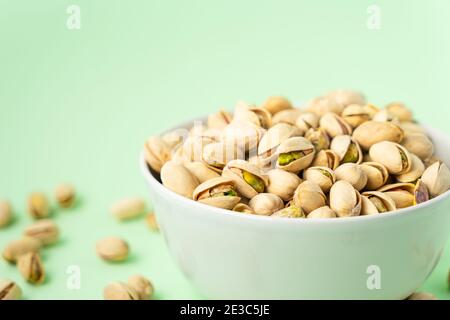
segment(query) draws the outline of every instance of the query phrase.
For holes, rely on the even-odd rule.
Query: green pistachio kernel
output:
[[[320,172],[324,175],[331,180],[333,180],[333,178],[330,172],[327,171],[323,169],[319,169]]]
[[[265,186],[263,180],[257,176],[247,171],[244,171],[242,172],[243,178],[253,189],[259,193],[260,193],[264,192]]]
[[[277,212],[272,215],[278,217],[293,218],[305,218],[305,215],[301,208],[297,206],[293,205],[292,205]]]
[[[405,169],[408,167],[408,159],[406,155],[403,150],[402,151],[399,147],[399,150],[401,158],[402,164],[402,168]]]
[[[358,160],[359,156],[359,152],[357,147],[355,143],[352,142],[349,146],[347,151],[342,160],[342,163],[356,163]]]
[[[378,211],[378,212],[383,213],[388,211],[388,210],[385,205],[379,198],[375,197],[369,197],[369,200],[374,204]]]
[[[294,151],[285,153],[281,153],[278,158],[278,164],[282,166],[288,165],[288,164],[305,156],[313,152],[313,150],[304,150],[300,151]]]

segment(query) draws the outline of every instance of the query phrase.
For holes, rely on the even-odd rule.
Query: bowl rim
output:
[[[244,214],[221,208],[216,207],[201,203],[180,195],[167,188],[155,178],[151,172],[145,159],[144,150],[142,150],[139,159],[140,168],[142,173],[149,184],[160,192],[165,192],[187,206],[192,206],[199,209],[198,211],[201,215],[205,214],[210,215],[219,215],[219,217],[235,217],[233,219],[239,220],[240,219],[252,221],[257,221],[284,224],[318,224],[341,223],[363,223],[367,221],[387,219],[396,219],[402,216],[409,217],[416,214],[423,214],[423,210],[447,199],[450,198],[450,190],[432,199],[414,206],[398,209],[390,213],[358,216],[353,216],[324,219],[310,219],[304,218],[300,219],[284,218],[253,214]],[[426,131],[449,139],[448,136],[439,130],[422,124]],[[181,128],[187,124],[200,120],[197,118],[177,127]]]

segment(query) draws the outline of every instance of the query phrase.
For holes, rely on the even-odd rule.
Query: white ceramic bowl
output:
[[[142,172],[149,185],[151,198],[160,227],[170,251],[185,275],[206,298],[215,299],[404,299],[422,285],[437,264],[449,234],[450,218],[450,191],[436,198],[417,206],[382,215],[329,219],[287,219],[241,214],[205,205],[183,197],[165,188],[150,172],[142,155],[140,161]],[[427,131],[434,142],[439,156],[448,164],[450,163],[449,137],[438,131],[428,127]]]

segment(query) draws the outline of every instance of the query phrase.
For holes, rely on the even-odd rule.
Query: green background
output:
[[[138,155],[146,138],[184,120],[206,114],[220,107],[231,108],[238,99],[260,104],[267,96],[277,94],[285,95],[297,103],[332,89],[343,87],[362,89],[373,103],[382,105],[393,100],[404,100],[422,121],[448,132],[448,83],[450,47],[450,2],[446,0],[298,1],[210,1],[176,1],[50,0],[44,1],[0,0],[0,197],[8,199],[13,203],[17,218],[11,227],[0,231],[0,247],[20,235],[23,227],[31,222],[25,211],[27,194],[34,190],[42,190],[50,195],[55,186],[64,181],[72,182],[79,190],[80,202],[74,210],[54,212],[54,216],[62,231],[61,242],[43,252],[49,280],[39,288],[25,284],[15,268],[0,260],[0,276],[18,280],[27,299],[101,299],[103,287],[112,280],[126,280],[129,275],[139,272],[153,279],[159,299],[202,298],[183,277],[172,261],[159,234],[150,232],[142,219],[120,224],[109,215],[109,206],[115,201],[128,195],[147,196],[146,186],[138,168]],[[109,235],[123,236],[131,244],[132,258],[124,264],[108,264],[96,258],[94,248],[96,240]],[[450,263],[450,246],[446,247],[442,260],[423,288],[443,299],[450,299],[450,294],[445,283]],[[381,31],[366,28],[367,8],[372,3],[381,7]],[[71,3],[81,7],[81,30],[68,30],[66,8]],[[68,290],[66,269],[70,264],[81,267],[81,290]]]

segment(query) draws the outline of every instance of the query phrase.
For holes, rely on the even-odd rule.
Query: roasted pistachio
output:
[[[313,219],[320,218],[336,218],[337,216],[335,212],[328,206],[324,206],[314,210],[307,215],[307,218],[315,218]]]
[[[156,136],[151,136],[146,142],[144,146],[145,158],[148,164],[154,171],[159,172],[165,163],[170,160],[171,156],[170,148],[166,144],[161,138]]]
[[[267,128],[271,126],[271,121],[272,121],[270,112],[263,108],[260,108],[255,106],[249,105],[243,102],[238,102],[235,109],[234,116],[233,120],[245,122],[250,122],[258,126],[263,128]]]
[[[239,203],[235,205],[232,210],[238,212],[249,214],[253,214],[255,213],[253,209],[248,205],[244,203]]]
[[[35,252],[29,252],[20,256],[17,261],[18,270],[22,275],[25,280],[33,284],[42,284],[45,279],[45,270],[39,254]]]
[[[228,112],[224,110],[221,110],[216,113],[209,115],[208,118],[207,122],[208,128],[218,129],[220,130],[226,127],[232,120],[232,115]]]
[[[337,168],[339,165],[340,159],[339,157],[334,151],[330,150],[322,150],[317,153],[311,165],[312,166],[327,167],[333,170]]]
[[[253,149],[258,146],[258,143],[265,132],[265,129],[251,122],[245,121],[233,120],[230,124],[225,127],[222,132],[221,139],[222,142],[227,145],[232,145],[239,150],[248,151]]]
[[[360,193],[348,182],[343,180],[339,180],[331,188],[329,198],[330,203],[330,207],[339,217],[356,216],[360,215],[361,210],[362,202]]]
[[[0,228],[7,226],[11,221],[12,219],[12,211],[10,203],[8,201],[0,200]]]
[[[201,184],[194,190],[193,195],[193,200],[216,207],[227,209],[231,210],[241,199],[236,191],[235,182],[230,178],[223,177],[219,177],[208,180]]]
[[[359,168],[365,172],[367,176],[367,182],[365,188],[367,190],[373,191],[383,186],[387,181],[389,177],[389,173],[385,166],[377,162],[364,162],[360,164]]]
[[[330,146],[330,140],[327,133],[322,129],[320,128],[316,129],[310,128],[305,134],[305,138],[309,140],[314,146],[316,151],[317,152],[328,149]]]
[[[22,297],[22,292],[19,286],[14,282],[10,280],[6,279],[0,279],[0,300],[18,300]]]
[[[287,109],[277,112],[272,118],[272,124],[285,123],[296,126],[296,120],[301,113],[302,115],[302,111],[298,109]]]
[[[404,136],[402,129],[393,123],[387,122],[367,121],[357,127],[353,133],[353,139],[360,145],[363,150],[369,150],[371,146],[377,143],[384,141],[389,141],[397,143],[401,142]]]
[[[183,165],[171,161],[165,163],[161,170],[161,179],[164,186],[178,194],[191,199],[194,189],[199,185],[198,179],[191,174]]]
[[[361,149],[358,143],[352,139],[350,135],[341,135],[336,137],[331,141],[330,149],[334,151],[340,158],[340,163],[361,163],[363,159],[363,154]]]
[[[137,291],[129,285],[121,282],[115,282],[106,286],[103,293],[104,295],[104,299],[107,300],[139,300],[139,295]]]
[[[389,103],[386,107],[386,110],[397,118],[398,120],[403,122],[408,121],[412,121],[413,117],[412,113],[403,103],[399,102],[391,102],[393,103]]]
[[[29,252],[39,252],[40,246],[41,248],[41,243],[37,240],[29,237],[25,237],[18,240],[10,241],[4,249],[3,254],[4,259],[11,263],[15,263],[20,256]]]
[[[127,259],[129,252],[129,247],[126,241],[120,238],[116,237],[109,237],[101,240],[97,242],[96,247],[97,255],[103,259],[109,261],[117,262],[122,261]]]
[[[310,167],[304,171],[303,176],[304,179],[317,184],[321,189],[325,193],[327,193],[336,180],[336,176],[333,170],[327,167]]]
[[[310,129],[314,129],[318,128],[319,124],[319,119],[321,118],[314,113],[310,112],[306,112],[301,114],[297,117],[296,124],[297,127],[304,132],[308,131]]]
[[[402,142],[402,144],[409,152],[413,153],[423,160],[429,159],[434,153],[434,148],[433,144],[430,140],[425,134],[417,133],[406,134]]]
[[[349,182],[356,190],[361,191],[366,185],[368,180],[367,175],[364,170],[362,170],[358,164],[350,163],[345,163],[335,169],[336,180],[343,180]]]
[[[412,162],[410,154],[404,147],[398,144],[388,141],[382,141],[371,146],[369,153],[371,158],[376,162],[383,164],[391,174],[399,175],[408,172],[411,168]]]
[[[368,215],[380,213],[384,213],[396,210],[395,202],[386,194],[381,192],[375,191],[369,191],[362,193],[362,202],[361,215]]]
[[[287,171],[296,173],[310,165],[314,158],[315,153],[314,146],[306,139],[302,137],[293,137],[288,139],[281,143],[277,149],[278,158],[277,160],[276,167]]]
[[[194,161],[196,162],[189,162],[184,165],[187,170],[194,176],[197,178],[200,183],[202,183],[213,178],[216,178],[220,176],[219,173],[218,173],[209,167],[204,163],[199,161]]]
[[[369,114],[371,120],[380,110],[381,109],[372,104],[368,103],[368,104],[363,105],[363,108],[367,114]]]
[[[284,208],[272,214],[273,217],[286,218],[305,218],[305,215],[301,207],[295,205],[291,205],[291,206]]]
[[[417,180],[417,179],[421,177],[425,169],[425,167],[421,159],[414,154],[410,152],[411,165],[410,170],[407,172],[396,176],[396,179],[400,182],[413,182]]]
[[[267,192],[278,195],[282,200],[287,201],[291,200],[297,187],[302,181],[298,176],[290,172],[284,170],[278,169],[273,169],[267,172],[268,181]]]
[[[309,181],[303,181],[297,188],[294,194],[293,201],[295,205],[301,207],[305,214],[308,214],[314,210],[323,206],[326,204],[326,197],[322,190],[316,183]]]
[[[64,208],[68,208],[72,206],[74,204],[75,200],[75,189],[72,185],[68,184],[63,184],[58,186],[55,190],[54,194],[57,201],[60,207]]]
[[[440,161],[437,161],[426,169],[423,173],[422,178],[423,183],[427,186],[429,193],[431,197],[435,197],[445,192],[450,189],[450,171],[446,164]]]
[[[341,116],[348,124],[354,128],[358,127],[358,126],[367,121],[370,120],[371,117],[369,113],[365,107],[361,105],[355,104],[351,104],[346,107],[343,111]]]
[[[28,199],[28,211],[32,218],[37,219],[45,218],[49,216],[50,211],[48,202],[47,198],[44,194],[39,192],[35,192],[30,195]]]
[[[252,198],[258,193],[264,192],[267,184],[267,177],[262,171],[259,167],[255,166],[244,160],[233,160],[228,163],[224,169],[222,175],[233,180],[237,190],[240,194],[247,198]]]
[[[136,197],[128,197],[121,200],[113,204],[110,210],[113,216],[120,220],[125,220],[134,218],[144,213],[146,207],[145,202],[142,198]]]
[[[24,232],[24,236],[38,240],[42,245],[49,245],[54,243],[58,240],[59,236],[59,229],[57,225],[53,221],[49,219],[42,219],[25,228]]]
[[[128,285],[136,291],[138,295],[140,300],[149,300],[152,296],[154,292],[154,288],[151,282],[145,277],[139,274],[137,274],[130,277],[129,277],[128,281]]]
[[[268,111],[273,115],[281,111],[286,110],[294,108],[293,107],[290,101],[287,99],[283,97],[279,96],[275,96],[268,98],[266,102],[264,103],[262,107],[266,109]]]
[[[244,151],[238,145],[231,142],[218,142],[216,143],[212,143],[206,146],[203,151],[203,155],[202,160],[207,166],[209,168],[219,173],[220,173],[228,162],[237,159],[242,159],[244,156]]]
[[[408,207],[414,205],[414,191],[415,185],[411,183],[396,183],[394,184],[389,184],[384,186],[377,190],[386,194],[394,201],[397,209]]]
[[[249,205],[254,211],[258,215],[271,215],[275,212],[282,209],[284,206],[282,199],[278,196],[274,194],[268,193],[259,193],[250,200]]]
[[[323,115],[320,120],[320,127],[326,131],[329,136],[333,138],[340,135],[348,135],[352,134],[352,129],[350,125],[342,118],[336,114],[330,112]]]

